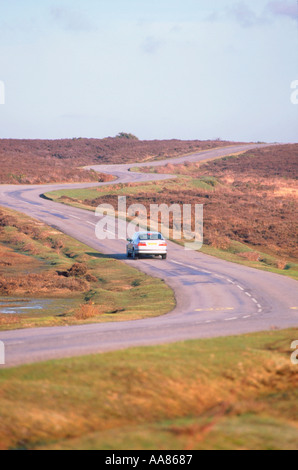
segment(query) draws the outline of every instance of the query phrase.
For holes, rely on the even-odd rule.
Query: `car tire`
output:
[[[134,260],[138,260],[139,258],[139,256],[137,255],[135,250],[133,250],[132,257]]]
[[[162,255],[162,259],[165,260],[167,259],[167,255]]]

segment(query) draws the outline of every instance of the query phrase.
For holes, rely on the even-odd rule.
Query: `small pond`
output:
[[[0,298],[0,314],[7,314],[7,315],[11,314],[15,315],[18,314],[33,313],[37,313],[44,309],[48,309],[53,302],[53,300],[49,299],[23,299],[19,300],[13,299],[6,299]]]

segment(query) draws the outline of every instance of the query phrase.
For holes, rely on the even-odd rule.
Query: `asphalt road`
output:
[[[146,320],[78,326],[19,330],[0,333],[0,340],[4,342],[6,353],[6,367],[64,357],[69,357],[133,347],[167,343],[196,338],[208,338],[298,326],[298,297],[297,282],[288,278],[220,260],[198,252],[188,251],[173,243],[169,243],[169,256],[167,262],[156,259],[128,260],[124,257],[126,242],[121,240],[98,240],[95,235],[95,228],[98,218],[91,212],[62,205],[40,198],[41,193],[64,188],[83,188],[95,186],[92,184],[32,186],[0,186],[0,204],[26,214],[60,230],[94,249],[130,264],[148,274],[163,279],[174,289],[177,305],[174,311],[165,316]],[[99,171],[114,174],[122,183],[166,179],[170,175],[155,175],[130,172],[131,166],[145,166],[149,164],[105,165],[92,167]],[[243,151],[261,146],[254,144],[224,148],[169,160],[166,162],[200,161]],[[148,165],[163,165],[165,162],[155,162]]]

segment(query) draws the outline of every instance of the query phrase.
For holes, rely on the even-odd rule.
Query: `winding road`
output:
[[[50,185],[42,186],[18,186],[4,185],[0,186],[0,205],[26,214],[60,230],[94,249],[130,264],[148,274],[163,279],[175,292],[177,304],[173,312],[161,317],[144,320],[66,327],[57,327],[0,332],[0,340],[4,342],[6,353],[6,367],[65,357],[70,357],[133,347],[167,343],[196,338],[208,338],[298,326],[298,297],[297,282],[292,279],[220,260],[198,252],[188,251],[170,241],[168,260],[144,259],[134,262],[124,257],[126,241],[122,240],[98,240],[95,235],[95,226],[99,219],[91,212],[59,204],[40,198],[41,194],[54,190],[93,187],[95,183],[89,184]],[[92,166],[95,170],[115,175],[121,183],[161,180],[174,177],[169,175],[145,174],[129,171],[131,167],[157,166],[167,163],[176,163],[202,161],[258,148],[265,145],[249,144],[206,151],[189,156],[142,164]]]

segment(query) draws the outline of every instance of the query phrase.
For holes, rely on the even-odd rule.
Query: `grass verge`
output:
[[[5,449],[105,449],[111,450],[130,449],[297,449],[298,408],[297,367],[291,364],[290,358],[292,341],[298,338],[298,329],[274,331],[235,337],[190,341],[156,347],[136,348],[123,351],[44,363],[0,371],[0,448]]]

